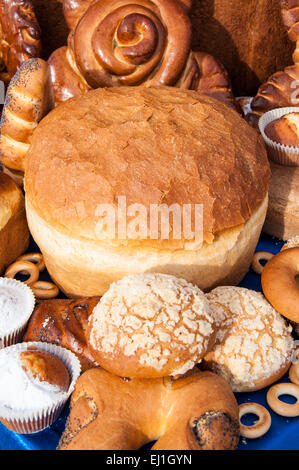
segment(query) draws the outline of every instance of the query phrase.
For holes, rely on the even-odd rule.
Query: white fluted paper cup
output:
[[[32,314],[35,306],[35,297],[33,291],[25,284],[14,279],[0,277],[0,349],[19,342],[23,338],[28,321]]]
[[[259,119],[259,129],[264,140],[266,145],[268,155],[270,159],[274,162],[284,166],[299,166],[299,147],[294,147],[282,144],[275,142],[266,135],[265,132],[267,125],[285,115],[289,113],[299,112],[299,107],[285,107],[283,108],[277,108],[267,112]]]
[[[41,431],[52,424],[58,417],[61,413],[67,401],[74,389],[75,384],[81,372],[81,365],[76,355],[67,349],[53,344],[41,342],[27,342],[13,345],[0,350],[0,361],[6,357],[20,353],[24,351],[33,350],[43,351],[54,355],[61,360],[69,372],[70,380],[70,384],[67,391],[61,391],[57,394],[57,398],[53,399],[53,393],[51,398],[52,404],[43,405],[32,403],[31,407],[24,407],[21,402],[19,407],[12,407],[0,400],[0,421],[9,429],[17,433],[26,434],[31,434]]]

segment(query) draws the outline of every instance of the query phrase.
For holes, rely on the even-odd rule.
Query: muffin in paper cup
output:
[[[38,400],[35,400],[31,390],[26,395],[22,392],[17,391],[13,383],[14,397],[4,398],[0,393],[0,420],[4,426],[17,433],[26,434],[31,434],[41,431],[52,424],[58,417],[61,413],[67,401],[74,389],[75,384],[81,372],[81,367],[78,359],[75,354],[65,348],[52,344],[41,342],[27,342],[13,345],[0,350],[0,374],[2,373],[1,368],[8,364],[9,359],[15,358],[20,361],[19,354],[25,351],[44,352],[49,353],[59,359],[63,363],[67,370],[69,375],[69,385],[66,391],[59,391],[49,388],[45,389],[41,386],[41,382],[32,380],[25,372],[21,371],[32,384],[38,394]],[[20,405],[16,406],[13,402],[20,400]],[[15,375],[11,373],[12,379],[10,380],[15,380]],[[6,382],[8,391],[10,385]],[[48,398],[43,400],[44,397]]]
[[[14,279],[0,277],[0,349],[19,342],[23,336],[29,319],[34,309],[35,303],[35,297],[33,291],[25,284]]]
[[[264,140],[266,145],[268,155],[271,160],[276,163],[285,166],[299,166],[299,147],[294,147],[277,143],[272,140],[265,134],[265,130],[267,126],[270,122],[274,121],[287,114],[292,113],[299,112],[299,107],[286,107],[284,108],[277,108],[267,112],[259,119],[259,129]]]

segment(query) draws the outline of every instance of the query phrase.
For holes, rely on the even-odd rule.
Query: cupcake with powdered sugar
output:
[[[0,278],[0,349],[9,345],[17,343],[23,336],[28,321],[34,309],[35,303],[35,298],[33,292],[28,286],[21,282],[13,279],[5,278]]]
[[[50,425],[58,417],[74,388],[75,383],[81,372],[80,364],[76,356],[67,349],[52,344],[37,342],[28,342],[10,346],[0,351],[0,420],[6,427],[15,432],[24,434],[38,432]]]

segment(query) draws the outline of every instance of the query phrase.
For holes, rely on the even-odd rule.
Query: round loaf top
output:
[[[125,196],[127,207],[134,203],[142,204],[148,211],[151,204],[175,204],[203,204],[204,241],[212,241],[216,233],[245,223],[264,200],[268,189],[270,173],[266,152],[259,136],[237,113],[218,101],[193,91],[167,87],[119,87],[94,90],[72,99],[57,107],[44,118],[34,132],[26,163],[25,184],[27,199],[33,209],[42,219],[62,232],[75,237],[94,240],[103,239],[98,230],[97,208],[99,204],[112,204],[117,210],[119,197]],[[182,246],[183,242],[175,240],[175,248]]]
[[[210,313],[209,305],[202,291],[197,287],[184,280],[170,275],[150,273],[128,276],[117,282],[112,284],[93,311],[89,319],[89,324],[87,336],[90,349],[97,362],[106,370],[117,375],[127,377],[141,377],[146,378],[182,375],[194,367],[211,348],[215,340],[214,320]]]

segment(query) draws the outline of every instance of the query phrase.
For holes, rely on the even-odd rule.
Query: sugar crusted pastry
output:
[[[261,293],[238,287],[220,287],[207,294],[211,310],[214,314],[218,330],[216,338],[216,343],[212,351],[203,359],[203,367],[211,370],[223,376],[230,384],[234,392],[241,392],[258,390],[277,381],[286,372],[290,365],[294,346],[291,334],[292,329],[279,314],[267,301]]]

